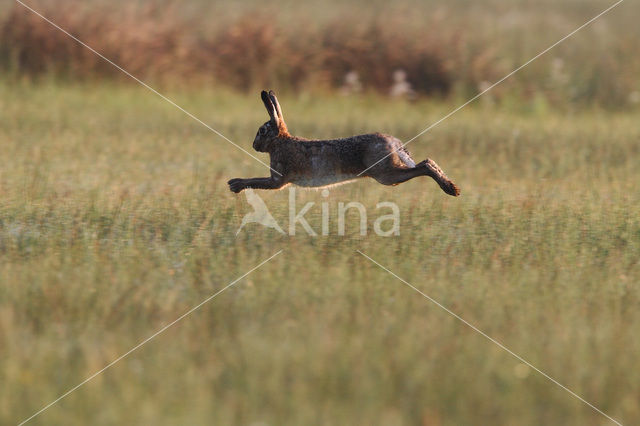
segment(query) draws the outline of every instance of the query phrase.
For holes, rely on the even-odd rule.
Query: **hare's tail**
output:
[[[438,165],[431,159],[427,159],[417,166],[424,165],[427,169],[427,174],[435,180],[444,192],[450,195],[454,196],[458,196],[460,192],[459,188],[452,182]]]

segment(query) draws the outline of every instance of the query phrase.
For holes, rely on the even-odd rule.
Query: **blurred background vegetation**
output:
[[[141,79],[162,85],[227,87],[244,92],[266,87],[299,92],[340,90],[348,73],[356,72],[363,91],[390,92],[395,70],[402,70],[417,96],[468,98],[494,82],[613,3],[601,0],[537,1],[517,0],[453,1],[320,1],[189,1],[68,1],[32,0],[28,4]],[[557,105],[595,105],[611,108],[623,108],[640,104],[640,9],[625,5],[553,50],[544,60],[535,62],[514,76],[508,91],[498,86],[486,99],[501,103],[507,98]],[[128,79],[108,64],[17,3],[6,2],[0,11],[0,67],[13,78],[34,80],[53,77],[67,80]]]

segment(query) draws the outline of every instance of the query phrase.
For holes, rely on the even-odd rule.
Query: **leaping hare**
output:
[[[370,177],[385,185],[396,185],[418,176],[428,176],[434,179],[445,193],[454,196],[459,196],[459,190],[432,159],[428,159],[416,164],[398,138],[378,133],[359,135],[341,139],[323,140],[310,140],[292,136],[288,132],[279,103],[273,91],[261,91],[261,98],[271,118],[259,128],[252,146],[256,151],[269,153],[270,157],[271,176],[245,179],[237,178],[228,181],[230,190],[237,193],[247,188],[260,189],[279,189],[291,184],[306,187],[322,187],[352,180],[361,177]]]

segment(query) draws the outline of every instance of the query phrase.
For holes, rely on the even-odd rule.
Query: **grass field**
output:
[[[332,189],[327,200],[318,191],[298,192],[298,203],[317,202],[307,219],[319,229],[321,202],[327,201],[332,213],[339,202],[360,201],[373,213],[378,201],[394,201],[401,209],[400,237],[359,236],[355,216],[341,238],[333,227],[329,236],[284,236],[253,223],[234,236],[243,215],[250,210],[244,196],[227,191],[228,178],[266,175],[263,166],[157,97],[137,86],[0,83],[0,92],[0,424],[17,424],[279,250],[281,254],[121,361],[32,420],[30,424],[52,425],[117,424],[382,424],[386,425],[521,424],[611,424],[607,419],[520,362],[357,253],[359,249],[624,424],[640,423],[640,190],[640,123],[637,112],[556,111],[531,104],[499,107],[480,102],[455,115],[409,146],[415,158],[433,157],[462,189],[461,198],[446,197],[430,179],[416,179],[393,189],[365,180]],[[309,137],[339,136],[377,130],[408,139],[449,111],[454,104],[392,102],[375,97],[302,97],[280,99],[291,131]],[[250,151],[255,130],[267,118],[257,93],[247,97],[227,92],[168,92],[181,105]],[[276,218],[286,220],[288,191],[260,193]]]

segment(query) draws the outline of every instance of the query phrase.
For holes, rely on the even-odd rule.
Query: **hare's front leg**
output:
[[[247,178],[249,179],[236,178],[229,180],[228,183],[230,190],[235,193],[238,193],[245,189],[249,188],[256,189],[279,189],[283,187],[286,183],[281,177],[275,177],[271,177],[259,178]]]

